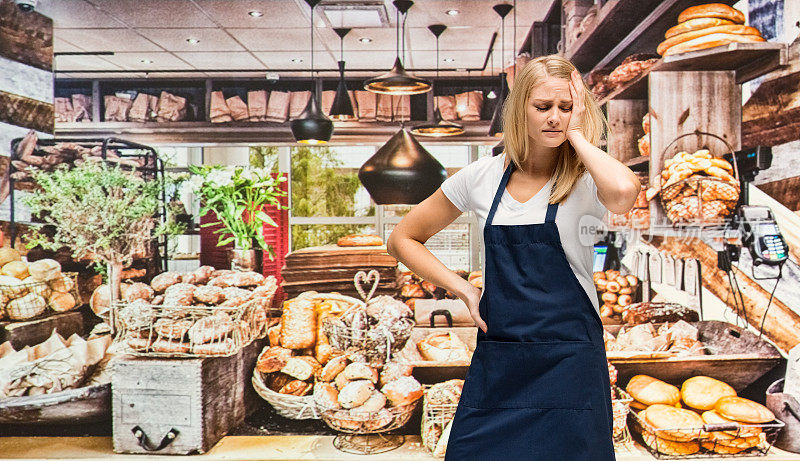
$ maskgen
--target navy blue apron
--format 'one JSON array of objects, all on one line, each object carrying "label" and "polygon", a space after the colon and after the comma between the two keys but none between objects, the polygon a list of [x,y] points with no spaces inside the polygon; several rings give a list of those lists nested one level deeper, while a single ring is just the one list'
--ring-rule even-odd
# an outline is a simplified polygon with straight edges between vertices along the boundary
[{"label": "navy blue apron", "polygon": [[477,460],[606,461],[614,460],[610,384],[603,339],[602,321],[569,265],[561,243],[555,220],[558,204],[548,204],[545,223],[521,225],[493,225],[493,219],[513,169],[512,161],[505,172],[495,195],[484,229],[485,259],[484,290],[479,306],[480,315],[487,325],[487,332],[478,329],[476,347],[453,422],[445,461]]}]

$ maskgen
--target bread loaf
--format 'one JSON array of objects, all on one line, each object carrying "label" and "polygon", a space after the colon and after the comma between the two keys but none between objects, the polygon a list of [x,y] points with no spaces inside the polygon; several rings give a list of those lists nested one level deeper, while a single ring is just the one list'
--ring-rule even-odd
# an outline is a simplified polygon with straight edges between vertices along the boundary
[{"label": "bread loaf", "polygon": [[351,234],[338,239],[337,244],[339,246],[379,246],[383,245],[383,241],[380,237],[376,235],[362,234]]},{"label": "bread loaf", "polygon": [[291,349],[301,349],[315,346],[316,336],[316,315],[313,300],[297,298],[285,302],[283,312],[281,318],[281,346]]},{"label": "bread loaf", "polygon": [[468,347],[455,333],[449,331],[441,333],[432,333],[424,339],[417,343],[417,347],[422,357],[426,360],[445,362],[470,362],[470,355]]},{"label": "bread loaf", "polygon": [[385,384],[381,390],[386,396],[393,406],[400,406],[409,404],[419,399],[423,394],[423,389],[420,383],[414,378],[410,376],[404,376]]},{"label": "bread loaf", "polygon": [[637,375],[632,377],[626,387],[626,391],[637,401],[646,405],[663,404],[674,406],[680,402],[680,392],[678,388],[665,382],[646,375]]},{"label": "bread loaf", "polygon": [[775,419],[775,415],[769,409],[758,403],[744,398],[733,396],[727,396],[719,399],[716,403],[714,410],[722,416],[735,421],[752,424],[762,424],[771,422]]},{"label": "bread loaf", "polygon": [[31,263],[28,267],[28,271],[31,277],[32,277],[38,281],[45,282],[57,278],[61,273],[61,264],[52,259],[43,259]]},{"label": "bread loaf", "polygon": [[700,17],[688,20],[670,28],[665,34],[665,38],[668,39],[677,35],[697,30],[702,29],[725,25],[736,25],[733,21],[717,18]]},{"label": "bread loaf", "polygon": [[701,434],[701,429],[705,423],[701,417],[693,411],[674,407],[669,405],[656,404],[648,407],[645,413],[645,421],[655,429],[659,429],[659,436],[671,440],[682,442],[687,442],[698,438]]},{"label": "bread loaf", "polygon": [[692,19],[699,18],[718,18],[728,20],[738,24],[744,24],[745,20],[744,14],[740,11],[733,8],[727,5],[719,3],[712,3],[708,4],[698,5],[687,8],[678,15],[678,23],[683,23]]},{"label": "bread loaf", "polygon": [[714,34],[721,33],[739,35],[751,35],[760,36],[760,32],[756,29],[752,27],[743,25],[722,25],[718,26],[705,28],[679,34],[665,40],[658,45],[657,50],[658,54],[663,55],[667,49],[679,44],[701,37]]},{"label": "bread loaf", "polygon": [[346,385],[339,391],[338,400],[339,404],[344,408],[348,409],[360,406],[368,400],[375,389],[372,382],[366,380],[352,381]]},{"label": "bread loaf", "polygon": [[[762,433],[762,429],[758,427],[747,427],[741,426],[736,429],[728,431],[716,431],[711,433],[715,438],[720,439],[725,438],[730,439],[736,437],[751,437],[760,435]],[[727,424],[736,423],[735,421],[724,417],[715,411],[713,409],[702,413],[701,417],[705,423],[710,425],[715,424]],[[723,438],[723,434],[729,436]]]},{"label": "bread loaf", "polygon": [[759,35],[744,35],[725,33],[714,33],[716,34],[707,35],[683,42],[669,48],[664,51],[664,56],[666,56],[694,51],[726,45],[732,43],[754,43],[763,42],[766,40]]},{"label": "bread loaf", "polygon": [[713,409],[720,398],[728,396],[736,396],[736,391],[729,385],[721,381],[705,376],[696,376],[685,380],[681,387],[681,396],[684,403],[689,407],[700,410],[709,410]]}]

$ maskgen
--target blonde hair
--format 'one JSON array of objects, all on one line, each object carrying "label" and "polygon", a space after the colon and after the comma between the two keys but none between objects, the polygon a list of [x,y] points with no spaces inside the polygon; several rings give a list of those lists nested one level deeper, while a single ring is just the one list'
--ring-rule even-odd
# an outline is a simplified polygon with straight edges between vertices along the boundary
[{"label": "blonde hair", "polygon": [[[527,110],[528,100],[533,89],[548,77],[560,78],[570,80],[570,76],[575,67],[569,60],[557,55],[548,55],[532,59],[515,77],[514,85],[503,106],[503,124],[505,152],[520,170],[527,158],[531,143],[528,133]],[[559,203],[569,195],[578,179],[586,172],[585,166],[580,162],[574,149],[568,140],[558,147],[556,154],[558,158],[554,172],[555,180],[549,203]],[[608,125],[604,115],[589,89],[582,83],[577,92],[582,93],[586,110],[584,116],[583,133],[587,140],[594,145],[598,145],[601,139],[605,135]]]}]

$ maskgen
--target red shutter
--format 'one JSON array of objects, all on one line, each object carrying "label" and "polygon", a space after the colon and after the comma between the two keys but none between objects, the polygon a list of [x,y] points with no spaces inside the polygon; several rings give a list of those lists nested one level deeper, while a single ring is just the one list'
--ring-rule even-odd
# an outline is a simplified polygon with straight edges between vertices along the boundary
[{"label": "red shutter", "polygon": [[[234,247],[233,242],[221,247],[216,246],[220,236],[221,235],[213,233],[223,226],[219,223],[218,225],[200,228],[200,261],[201,265],[210,265],[217,269],[230,269],[230,264],[227,252]],[[215,213],[210,212],[204,216],[199,220],[201,225],[218,221]]]}]

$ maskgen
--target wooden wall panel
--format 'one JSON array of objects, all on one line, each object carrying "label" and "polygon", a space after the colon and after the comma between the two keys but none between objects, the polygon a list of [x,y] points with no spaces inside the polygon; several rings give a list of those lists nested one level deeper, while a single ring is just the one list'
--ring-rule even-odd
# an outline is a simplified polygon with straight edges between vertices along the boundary
[{"label": "wooden wall panel", "polygon": [[622,162],[640,156],[638,148],[638,139],[643,136],[642,119],[647,112],[648,108],[647,100],[610,100],[607,105],[609,126],[610,130],[608,144],[608,154]]},{"label": "wooden wall panel", "polygon": [[784,206],[793,211],[800,211],[800,176],[793,177],[757,185],[758,188],[780,203]]},{"label": "wooden wall panel", "polygon": [[52,103],[47,103],[32,99],[22,97],[0,90],[0,122],[3,122],[48,133],[53,133],[54,129],[54,107]]},{"label": "wooden wall panel", "polygon": [[22,13],[16,6],[13,0],[0,0],[0,55],[31,66],[46,70],[51,71],[53,62],[53,23],[51,19],[36,12]]}]

